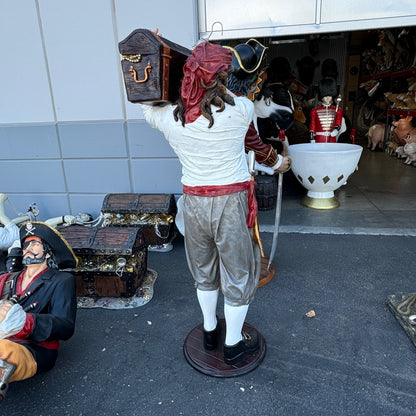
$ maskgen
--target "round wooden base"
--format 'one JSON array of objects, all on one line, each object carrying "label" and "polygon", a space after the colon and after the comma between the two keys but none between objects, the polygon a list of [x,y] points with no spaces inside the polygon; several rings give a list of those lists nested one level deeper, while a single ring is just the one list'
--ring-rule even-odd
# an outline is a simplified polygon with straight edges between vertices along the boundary
[{"label": "round wooden base", "polygon": [[274,277],[275,273],[275,269],[273,263],[271,263],[269,268],[268,269],[269,257],[261,257],[261,266],[260,277],[258,285],[258,287],[260,287],[266,284]]},{"label": "round wooden base", "polygon": [[187,361],[193,368],[204,374],[215,377],[223,378],[239,376],[247,373],[253,370],[259,366],[265,355],[266,351],[266,346],[265,341],[261,334],[254,328],[245,322],[242,330],[253,330],[257,332],[260,342],[260,348],[255,352],[247,356],[240,362],[233,365],[229,365],[224,362],[223,348],[225,336],[225,319],[219,319],[220,331],[220,337],[217,349],[210,351],[205,350],[203,343],[203,324],[199,325],[189,332],[185,340],[183,348],[184,354]]}]

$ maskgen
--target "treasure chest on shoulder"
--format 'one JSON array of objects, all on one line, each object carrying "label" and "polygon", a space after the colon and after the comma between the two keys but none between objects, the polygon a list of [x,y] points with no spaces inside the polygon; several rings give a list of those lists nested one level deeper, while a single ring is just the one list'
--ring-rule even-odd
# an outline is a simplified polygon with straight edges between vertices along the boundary
[{"label": "treasure chest on shoulder", "polygon": [[177,208],[175,198],[173,194],[147,194],[125,193],[114,193],[112,194],[107,194],[104,199],[101,211],[104,217],[104,225],[121,226],[140,226],[143,231],[145,240],[148,245],[163,245],[171,242],[174,236],[175,230],[174,224]]},{"label": "treasure chest on shoulder", "polygon": [[79,264],[72,272],[76,278],[77,296],[104,297],[128,297],[133,296],[140,285],[147,271],[147,257],[148,253],[142,230],[138,227],[90,227],[79,225],[73,225],[65,227],[58,227],[59,232],[63,235],[79,259]]},{"label": "treasure chest on shoulder", "polygon": [[121,64],[128,100],[133,103],[140,102],[157,102],[176,101],[179,96],[180,87],[183,76],[183,67],[191,51],[162,37],[147,29],[136,29],[119,44],[119,51],[122,56]]}]

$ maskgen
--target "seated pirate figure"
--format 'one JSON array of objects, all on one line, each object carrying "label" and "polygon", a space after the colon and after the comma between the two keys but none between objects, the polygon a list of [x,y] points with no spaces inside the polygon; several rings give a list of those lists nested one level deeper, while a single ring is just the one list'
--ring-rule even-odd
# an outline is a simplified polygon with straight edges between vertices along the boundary
[{"label": "seated pirate figure", "polygon": [[[246,43],[236,45],[234,48],[226,46],[224,47],[232,51],[232,70],[228,76],[227,88],[233,93],[238,96],[244,96],[254,101],[261,88],[266,80],[266,73],[261,70],[261,64],[267,48],[255,39],[250,39]],[[290,159],[284,155],[279,155],[271,144],[262,141],[256,128],[253,121],[251,122],[245,138],[245,150],[247,154],[252,149],[256,156],[256,162],[270,168],[275,172],[283,173],[290,169]],[[281,126],[283,130],[287,126]],[[256,166],[261,170],[261,166]]]},{"label": "seated pirate figure", "polygon": [[71,274],[57,269],[60,268],[72,268],[77,266],[77,258],[68,244],[59,232],[42,222],[26,222],[20,229],[20,240],[23,251],[23,271],[0,275],[0,402],[5,396],[9,382],[23,380],[41,372],[49,370],[53,367],[57,358],[60,340],[68,340],[74,333],[77,304],[76,295],[75,280]]},{"label": "seated pirate figure", "polygon": [[[209,42],[202,42],[196,46],[183,67],[184,76],[181,87],[181,96],[177,107],[170,105],[142,105],[143,116],[151,126],[161,131],[177,155],[182,166],[184,239],[188,266],[195,282],[197,299],[203,315],[203,345],[206,350],[222,349],[225,363],[231,365],[241,362],[246,355],[259,350],[261,344],[256,331],[244,332],[243,327],[248,309],[257,289],[260,275],[260,248],[253,240],[251,231],[256,217],[256,203],[254,195],[254,182],[250,180],[244,147],[245,136],[254,116],[254,105],[248,98],[236,96],[226,89],[228,71],[232,61],[231,50]],[[224,300],[224,313],[226,325],[225,345],[220,345],[220,327],[216,313],[220,284]]]},{"label": "seated pirate figure", "polygon": [[325,143],[329,142],[334,143],[337,141],[337,137],[341,128],[343,115],[342,110],[337,103],[337,106],[333,105],[334,98],[337,94],[336,80],[328,77],[321,80],[319,84],[319,93],[318,97],[321,103],[321,105],[311,110],[310,115],[310,123],[309,127],[311,139],[316,142]]}]

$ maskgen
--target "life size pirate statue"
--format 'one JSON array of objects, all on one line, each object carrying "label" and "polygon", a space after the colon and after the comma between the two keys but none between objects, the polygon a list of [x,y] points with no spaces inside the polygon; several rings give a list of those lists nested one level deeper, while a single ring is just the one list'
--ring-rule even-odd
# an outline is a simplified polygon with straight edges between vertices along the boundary
[{"label": "life size pirate statue", "polygon": [[[236,364],[249,353],[254,352],[259,348],[258,332],[242,332],[243,326],[248,309],[258,285],[260,270],[260,249],[253,240],[251,231],[256,215],[257,206],[254,195],[254,184],[249,174],[245,152],[245,136],[254,116],[254,104],[244,96],[237,97],[226,88],[232,57],[232,50],[207,42],[202,42],[196,46],[184,66],[180,100],[176,107],[172,105],[158,106],[142,105],[143,114],[148,123],[162,132],[177,155],[182,166],[184,239],[188,265],[196,284],[196,292],[203,316],[203,347],[208,350],[223,348],[225,364]],[[220,326],[217,321],[216,312],[220,284],[224,299],[224,315],[226,324],[225,345],[218,345]]]},{"label": "life size pirate statue", "polygon": [[321,105],[311,110],[310,115],[310,124],[309,128],[311,137],[311,140],[315,140],[315,142],[334,143],[337,141],[337,137],[341,128],[343,113],[338,103],[334,105],[334,99],[337,93],[336,81],[332,78],[327,77],[322,79],[319,84],[319,91],[318,98],[321,102]]},{"label": "life size pirate statue", "polygon": [[20,229],[20,240],[23,251],[23,271],[0,275],[0,402],[5,396],[9,382],[23,380],[41,372],[49,370],[54,366],[58,353],[60,340],[67,340],[73,335],[76,315],[76,299],[75,280],[71,274],[58,270],[58,268],[76,268],[77,260],[71,248],[59,232],[42,222],[26,222]]}]

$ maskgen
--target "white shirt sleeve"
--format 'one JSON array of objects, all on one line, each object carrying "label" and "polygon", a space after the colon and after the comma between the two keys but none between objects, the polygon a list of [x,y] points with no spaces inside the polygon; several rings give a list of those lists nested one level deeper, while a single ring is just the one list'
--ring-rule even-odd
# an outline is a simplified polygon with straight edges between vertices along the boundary
[{"label": "white shirt sleeve", "polygon": [[[24,326],[26,319],[26,314],[22,308],[19,304],[15,304],[8,312],[4,320],[0,324],[0,339],[5,339],[16,334],[21,331]],[[4,300],[0,302],[5,302]]]},{"label": "white shirt sleeve", "polygon": [[0,228],[0,250],[6,250],[12,245],[15,240],[19,240],[19,229],[16,224],[12,223],[14,222],[9,222],[4,228]]},{"label": "white shirt sleeve", "polygon": [[174,106],[169,104],[164,106],[156,106],[141,104],[141,106],[144,118],[148,124],[152,127],[157,129],[163,132],[163,128],[167,122],[174,123],[174,115],[173,117]]},{"label": "white shirt sleeve", "polygon": [[235,102],[237,107],[238,107],[244,118],[248,121],[248,125],[252,122],[255,114],[255,110],[254,105],[252,101],[245,97],[234,97]]}]

